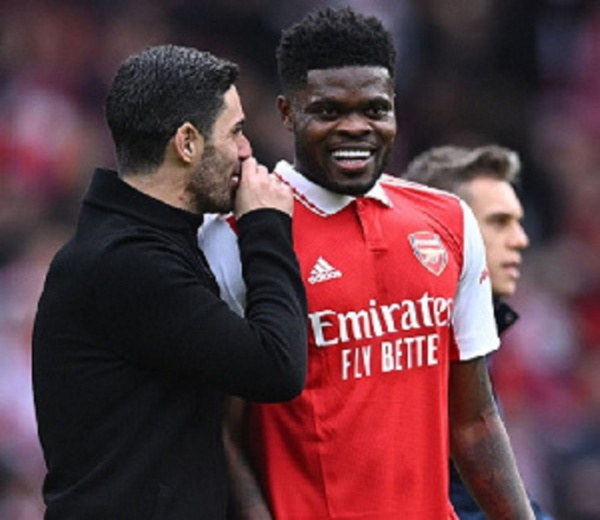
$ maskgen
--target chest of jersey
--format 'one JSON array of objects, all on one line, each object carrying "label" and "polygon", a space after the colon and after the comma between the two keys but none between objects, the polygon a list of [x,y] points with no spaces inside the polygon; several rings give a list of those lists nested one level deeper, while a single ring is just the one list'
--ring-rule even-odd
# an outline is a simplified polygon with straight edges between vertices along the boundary
[{"label": "chest of jersey", "polygon": [[256,449],[265,468],[265,484],[277,518],[447,518],[447,381],[452,339],[452,308],[462,268],[463,224],[457,205],[445,211],[422,204],[392,199],[392,207],[377,200],[360,198],[331,216],[297,200],[293,220],[293,237],[309,302],[309,367],[306,387],[302,395],[290,402],[277,405],[254,405],[251,414]]},{"label": "chest of jersey", "polygon": [[[441,339],[446,344],[451,320],[453,300],[459,277],[462,261],[459,229],[462,222],[440,222],[423,210],[387,206],[376,200],[359,199],[334,215],[324,216],[298,203],[294,215],[294,239],[308,296],[311,355],[327,359],[327,374],[342,381],[372,376],[376,373],[403,370],[437,364]],[[312,383],[323,383],[323,372]]]}]

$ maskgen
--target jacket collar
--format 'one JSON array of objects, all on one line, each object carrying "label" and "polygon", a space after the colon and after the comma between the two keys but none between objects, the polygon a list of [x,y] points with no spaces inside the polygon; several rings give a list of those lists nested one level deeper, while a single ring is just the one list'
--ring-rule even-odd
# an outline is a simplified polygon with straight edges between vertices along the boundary
[{"label": "jacket collar", "polygon": [[394,206],[379,181],[365,194],[360,197],[341,194],[333,192],[314,183],[295,170],[291,164],[283,160],[278,162],[275,168],[276,174],[289,184],[294,191],[296,196],[305,204],[310,206],[316,211],[325,216],[329,216],[337,213],[342,210],[358,198],[365,198],[375,200],[388,207]]},{"label": "jacket collar", "polygon": [[494,313],[499,335],[503,333],[509,328],[519,319],[519,315],[504,301],[498,298],[494,298],[493,302],[494,306]]},{"label": "jacket collar", "polygon": [[96,168],[92,180],[84,199],[84,205],[95,206],[125,215],[159,228],[175,230],[196,230],[202,223],[203,217],[172,206],[139,191],[120,179],[115,171],[103,168]]}]

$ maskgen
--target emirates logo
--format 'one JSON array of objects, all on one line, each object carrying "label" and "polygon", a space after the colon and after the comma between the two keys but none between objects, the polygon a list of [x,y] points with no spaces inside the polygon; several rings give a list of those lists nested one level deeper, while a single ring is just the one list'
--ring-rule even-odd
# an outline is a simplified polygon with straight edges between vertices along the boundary
[{"label": "emirates logo", "polygon": [[410,234],[408,237],[414,252],[418,260],[432,273],[438,276],[443,272],[447,264],[448,258],[447,252],[439,236],[433,232],[425,231],[420,231]]}]

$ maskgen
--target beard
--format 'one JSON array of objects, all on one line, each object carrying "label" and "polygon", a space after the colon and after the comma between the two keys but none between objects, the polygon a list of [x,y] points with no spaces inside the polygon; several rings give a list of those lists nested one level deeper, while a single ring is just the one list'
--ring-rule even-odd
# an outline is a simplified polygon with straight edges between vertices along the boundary
[{"label": "beard", "polygon": [[233,208],[235,193],[231,186],[231,175],[235,170],[236,164],[223,155],[216,147],[207,143],[199,166],[193,173],[187,188],[191,198],[191,204],[197,214],[211,213],[229,213]]}]

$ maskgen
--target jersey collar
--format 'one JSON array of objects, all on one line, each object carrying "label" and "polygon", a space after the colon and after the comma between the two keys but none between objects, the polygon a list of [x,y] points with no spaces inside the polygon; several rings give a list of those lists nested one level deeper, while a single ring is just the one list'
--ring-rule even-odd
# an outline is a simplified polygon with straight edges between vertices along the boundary
[{"label": "jersey collar", "polygon": [[[274,171],[291,186],[298,198],[303,201],[313,206],[325,215],[332,215],[342,210],[359,197],[335,193],[314,183],[295,170],[289,162],[282,160],[277,163]],[[360,197],[376,200],[389,207],[393,206],[392,202],[386,194],[379,180],[368,192]]]}]

